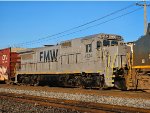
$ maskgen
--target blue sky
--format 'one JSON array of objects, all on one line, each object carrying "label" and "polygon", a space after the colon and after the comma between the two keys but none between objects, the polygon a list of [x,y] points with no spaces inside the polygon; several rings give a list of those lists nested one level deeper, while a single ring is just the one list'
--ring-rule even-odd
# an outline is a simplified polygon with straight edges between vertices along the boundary
[{"label": "blue sky", "polygon": [[[117,2],[112,1],[108,1],[102,2],[103,1],[88,2],[74,1],[76,2],[71,1],[65,2],[54,2],[51,1],[47,2],[0,2],[0,39],[1,41],[0,48],[3,48],[15,45],[15,46],[28,47],[38,47],[47,44],[55,44],[65,40],[81,37],[93,34],[102,33],[106,33],[117,34],[123,36],[125,41],[133,41],[138,39],[142,35],[144,31],[143,14],[143,8],[133,13],[114,20],[108,22],[84,31],[62,37],[52,37],[45,40],[41,40],[37,43],[32,43],[21,45],[18,44],[22,43],[35,40],[49,36],[58,33],[76,26],[81,25],[85,23],[104,16],[114,11],[118,10],[135,3],[135,1],[129,2],[131,1],[115,1]],[[120,15],[125,14],[140,7],[136,5],[126,10],[91,24],[89,26],[101,23],[108,20]],[[147,19],[150,23],[150,8],[147,6]],[[74,31],[79,30],[78,28]],[[89,27],[85,26],[84,28]]]}]

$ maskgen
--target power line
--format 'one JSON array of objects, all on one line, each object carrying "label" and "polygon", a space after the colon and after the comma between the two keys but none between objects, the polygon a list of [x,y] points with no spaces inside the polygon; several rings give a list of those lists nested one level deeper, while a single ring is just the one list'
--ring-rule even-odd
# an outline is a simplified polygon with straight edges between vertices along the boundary
[{"label": "power line", "polygon": [[[66,36],[74,34],[88,29],[99,26],[106,23],[111,21],[125,16],[135,12],[143,8],[140,8],[142,7],[138,8],[134,10],[124,14],[118,16],[110,19],[102,22],[98,24],[93,25],[86,28],[75,31],[67,34],[63,35],[53,38],[54,39],[60,38]],[[32,42],[28,44],[25,45],[28,45],[36,43],[41,43],[41,41],[37,41],[39,42]],[[45,41],[51,40],[53,39],[48,39]]]},{"label": "power line", "polygon": [[136,3],[136,5],[144,7],[144,35],[146,35],[146,34],[147,30],[146,32],[147,28],[147,11],[146,10],[147,6],[150,6],[150,4],[146,4],[146,0],[142,1],[145,3],[143,4]]},{"label": "power line", "polygon": [[[90,21],[86,23],[72,28],[58,33],[52,35],[37,39],[37,40],[30,41],[22,43],[16,44],[14,45],[21,45],[19,46],[24,45],[30,43],[36,42],[35,43],[39,41],[44,40],[49,38],[54,37],[58,35],[60,35],[68,32],[79,28],[90,24],[98,21],[108,17],[115,14],[125,10],[136,5],[134,4],[136,3],[132,4],[126,7],[119,10],[115,11],[100,18]],[[144,1],[141,1],[137,3],[143,2]]]}]

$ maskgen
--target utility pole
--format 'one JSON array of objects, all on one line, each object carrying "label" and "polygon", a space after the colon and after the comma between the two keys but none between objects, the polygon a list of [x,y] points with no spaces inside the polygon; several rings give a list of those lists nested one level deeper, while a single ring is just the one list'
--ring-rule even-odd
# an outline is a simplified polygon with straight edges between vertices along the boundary
[{"label": "utility pole", "polygon": [[143,0],[144,4],[143,4],[136,3],[136,5],[145,7],[144,8],[144,35],[146,35],[147,27],[147,9],[146,11],[147,6],[150,6],[150,5],[148,5],[146,4],[146,0]]}]

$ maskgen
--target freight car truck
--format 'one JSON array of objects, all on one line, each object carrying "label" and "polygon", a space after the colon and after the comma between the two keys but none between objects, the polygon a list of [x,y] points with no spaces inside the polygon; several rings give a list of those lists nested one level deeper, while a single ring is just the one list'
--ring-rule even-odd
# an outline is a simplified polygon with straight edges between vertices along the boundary
[{"label": "freight car truck", "polygon": [[20,58],[18,53],[15,52],[22,49],[20,48],[4,48],[6,49],[1,49],[0,52],[0,80],[1,82],[5,82],[9,80],[13,80],[15,77],[15,68],[17,63],[20,63]]}]

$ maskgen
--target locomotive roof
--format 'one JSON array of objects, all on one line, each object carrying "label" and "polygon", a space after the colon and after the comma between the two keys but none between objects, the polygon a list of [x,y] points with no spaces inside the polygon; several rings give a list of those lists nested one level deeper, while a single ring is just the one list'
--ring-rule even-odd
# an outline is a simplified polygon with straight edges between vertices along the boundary
[{"label": "locomotive roof", "polygon": [[147,40],[149,40],[148,43],[150,40],[150,24],[149,22],[147,29],[146,35],[141,36],[138,40],[135,41],[135,43],[140,42],[142,39],[142,41],[146,39]]},{"label": "locomotive roof", "polygon": [[97,37],[101,38],[102,39],[111,39],[109,40],[113,39],[111,40],[115,39],[119,40],[123,40],[123,38],[119,35],[113,34],[99,33],[100,34],[89,35],[84,37],[76,38],[73,39],[60,42],[61,45],[62,43],[74,40],[79,39],[83,40],[90,39]]},{"label": "locomotive roof", "polygon": [[150,35],[150,23],[149,23],[147,28],[147,32],[146,35]]},{"label": "locomotive roof", "polygon": [[[121,36],[113,34],[112,34],[98,33],[100,34],[96,34],[83,37],[77,38],[76,38],[69,40],[63,41],[56,45],[60,45],[66,42],[69,42],[77,39],[86,40],[98,37],[101,39],[105,39],[114,40],[115,39],[119,40],[123,40],[123,38]],[[28,48],[17,52],[20,54],[32,53],[33,52],[39,49],[45,48],[46,47],[50,47],[53,45],[46,45],[46,46],[34,48]]]}]

